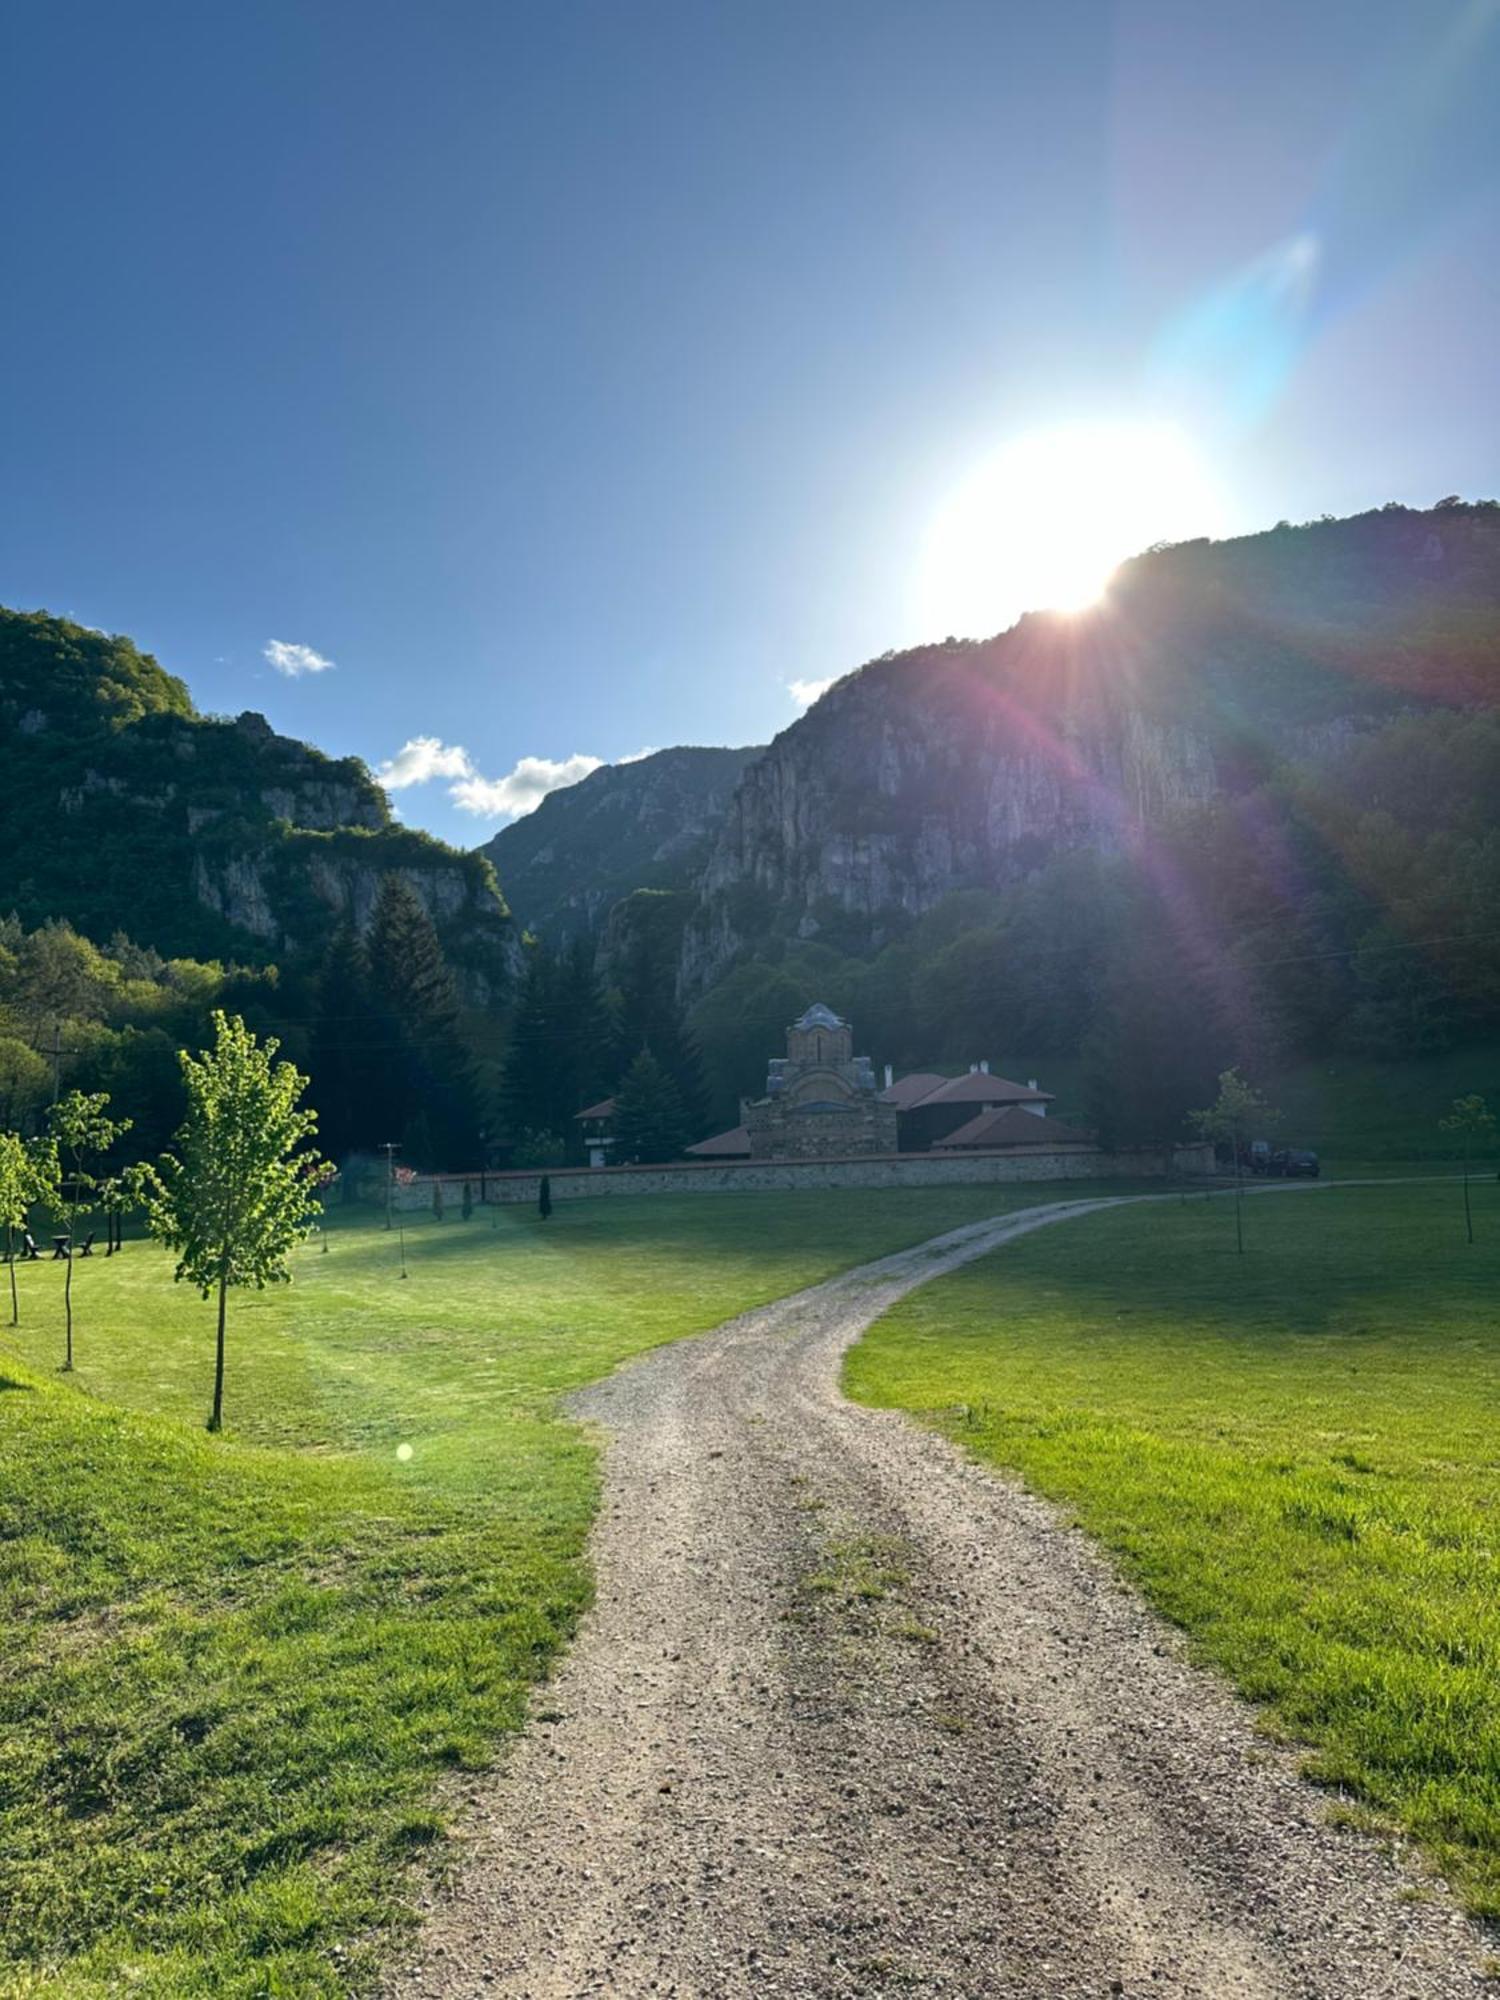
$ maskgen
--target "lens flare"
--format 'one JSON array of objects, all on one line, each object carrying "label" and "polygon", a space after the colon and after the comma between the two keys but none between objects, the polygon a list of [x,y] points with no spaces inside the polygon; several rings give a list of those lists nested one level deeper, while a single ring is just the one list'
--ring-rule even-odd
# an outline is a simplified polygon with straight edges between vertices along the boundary
[{"label": "lens flare", "polygon": [[1078,611],[1100,598],[1119,562],[1158,541],[1177,541],[1224,532],[1226,511],[1210,471],[1186,434],[1168,422],[1076,423],[1019,437],[977,468],[940,511],[925,540],[918,587],[918,611],[925,634],[982,637],[1002,629],[1027,610]]}]

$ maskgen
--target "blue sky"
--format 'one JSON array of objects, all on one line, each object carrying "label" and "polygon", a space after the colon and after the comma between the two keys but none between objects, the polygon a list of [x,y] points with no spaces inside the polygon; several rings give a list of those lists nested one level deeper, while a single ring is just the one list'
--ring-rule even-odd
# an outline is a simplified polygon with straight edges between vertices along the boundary
[{"label": "blue sky", "polygon": [[0,15],[0,187],[8,283],[0,327],[0,600],[131,633],[216,711],[261,708],[279,728],[381,765],[413,742],[397,803],[408,819],[473,844],[573,757],[613,759],[666,743],[763,741],[795,716],[797,694],[890,646],[939,635],[916,583],[929,526],[974,467],[1015,436],[1059,425],[1161,417],[1186,426],[1215,479],[1221,530],[1401,500],[1500,493],[1500,0],[1262,0],[1253,9],[1182,0],[932,0],[563,4],[10,0]]}]

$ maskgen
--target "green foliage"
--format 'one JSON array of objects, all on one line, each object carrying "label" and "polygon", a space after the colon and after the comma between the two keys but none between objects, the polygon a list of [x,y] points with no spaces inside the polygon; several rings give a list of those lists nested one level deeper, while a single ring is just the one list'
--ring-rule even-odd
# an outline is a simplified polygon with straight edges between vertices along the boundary
[{"label": "green foliage", "polygon": [[629,1068],[616,1095],[614,1121],[617,1160],[623,1163],[660,1163],[679,1157],[690,1139],[690,1130],[680,1094],[670,1074],[651,1052],[643,1049]]},{"label": "green foliage", "polygon": [[[845,1364],[847,1387],[863,1402],[912,1410],[1058,1503],[1113,1552],[1123,1570],[1289,1738],[1314,1747],[1314,1771],[1418,1835],[1479,1914],[1500,1915],[1500,1554],[1494,1532],[1494,1407],[1500,1391],[1500,1230],[1490,1229],[1471,1257],[1449,1256],[1451,1191],[1432,1184],[1264,1196],[1268,1225],[1244,1260],[1227,1253],[1214,1201],[1127,1207],[1038,1232],[918,1292],[878,1323]],[[1500,1219],[1500,1190],[1491,1182],[1474,1186],[1481,1212]]]},{"label": "green foliage", "polygon": [[108,1092],[87,1093],[74,1089],[49,1108],[47,1115],[52,1140],[62,1165],[61,1204],[69,1238],[64,1293],[65,1327],[65,1372],[74,1368],[73,1276],[78,1219],[93,1211],[88,1197],[99,1185],[93,1169],[130,1130],[132,1120],[110,1118]]},{"label": "green foliage", "polygon": [[19,1324],[19,1296],[16,1268],[16,1233],[26,1229],[32,1205],[55,1204],[59,1198],[59,1169],[55,1140],[41,1137],[25,1140],[16,1132],[0,1128],[0,1225],[4,1226],[6,1256],[9,1272],[13,1327]]},{"label": "green foliage", "polygon": [[526,974],[513,1019],[501,1093],[503,1114],[515,1164],[536,1164],[537,1146],[555,1140],[556,1154],[547,1164],[561,1164],[570,1151],[579,1153],[577,1113],[606,1094],[615,1072],[611,1024],[594,970],[591,947],[581,943],[558,955],[536,940],[528,942]]},{"label": "green foliage", "polygon": [[1497,1128],[1495,1115],[1489,1109],[1486,1101],[1480,1094],[1469,1094],[1454,1100],[1451,1112],[1439,1121],[1440,1130],[1458,1137],[1465,1161],[1493,1151]]},{"label": "green foliage", "polygon": [[470,1056],[460,1029],[457,991],[434,926],[419,898],[401,876],[392,873],[382,880],[367,943],[371,990],[386,1023],[389,1046],[384,1065],[386,1113],[411,1164],[432,1169],[463,1167],[477,1155],[478,1146],[475,1084]]},{"label": "green foliage", "polygon": [[706,1115],[701,1051],[676,999],[676,974],[683,934],[692,906],[687,896],[639,890],[612,911],[605,941],[609,957],[614,1038],[613,1074],[619,1080],[640,1050],[647,1049],[671,1078],[691,1137],[702,1132]]},{"label": "green foliage", "polygon": [[1482,1095],[1471,1093],[1456,1099],[1449,1114],[1439,1121],[1441,1130],[1457,1139],[1462,1151],[1464,1209],[1467,1240],[1471,1245],[1474,1240],[1472,1204],[1470,1185],[1470,1167],[1475,1156],[1490,1153],[1494,1148],[1497,1128],[1496,1119]]},{"label": "green foliage", "polygon": [[209,1429],[219,1430],[222,1419],[226,1295],[229,1289],[290,1281],[289,1253],[321,1211],[315,1180],[322,1163],[301,1148],[316,1129],[316,1113],[298,1106],[307,1081],[290,1063],[276,1060],[277,1042],[261,1045],[240,1019],[214,1013],[215,1047],[203,1056],[181,1056],[189,1110],[176,1139],[176,1151],[163,1157],[149,1194],[148,1220],[151,1233],[177,1256],[175,1279],[189,1281],[206,1300],[216,1289],[219,1303],[216,1375]]},{"label": "green foliage", "polygon": [[1191,1124],[1202,1138],[1237,1149],[1255,1136],[1263,1136],[1274,1127],[1277,1117],[1261,1093],[1243,1077],[1236,1067],[1221,1073],[1218,1079],[1218,1093],[1212,1105],[1191,1113]]}]

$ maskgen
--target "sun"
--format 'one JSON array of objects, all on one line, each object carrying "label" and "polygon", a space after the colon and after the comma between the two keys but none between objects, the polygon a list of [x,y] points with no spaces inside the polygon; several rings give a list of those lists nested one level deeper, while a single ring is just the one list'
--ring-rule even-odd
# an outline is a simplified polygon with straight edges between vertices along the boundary
[{"label": "sun", "polygon": [[1223,533],[1224,508],[1211,472],[1187,435],[1172,424],[1129,420],[1072,424],[1022,435],[981,464],[952,495],[930,526],[919,570],[918,609],[925,635],[987,636],[1010,625],[1026,610],[1078,611],[1099,600],[1119,562],[1156,542]]}]

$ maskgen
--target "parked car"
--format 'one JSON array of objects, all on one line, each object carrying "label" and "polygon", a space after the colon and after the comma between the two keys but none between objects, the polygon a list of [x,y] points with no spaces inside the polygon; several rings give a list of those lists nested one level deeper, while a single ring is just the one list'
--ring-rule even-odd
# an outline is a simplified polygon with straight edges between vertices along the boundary
[{"label": "parked car", "polygon": [[1303,1149],[1289,1149],[1285,1155],[1285,1164],[1282,1170],[1287,1177],[1300,1178],[1317,1178],[1320,1174],[1319,1155],[1314,1151]]}]

